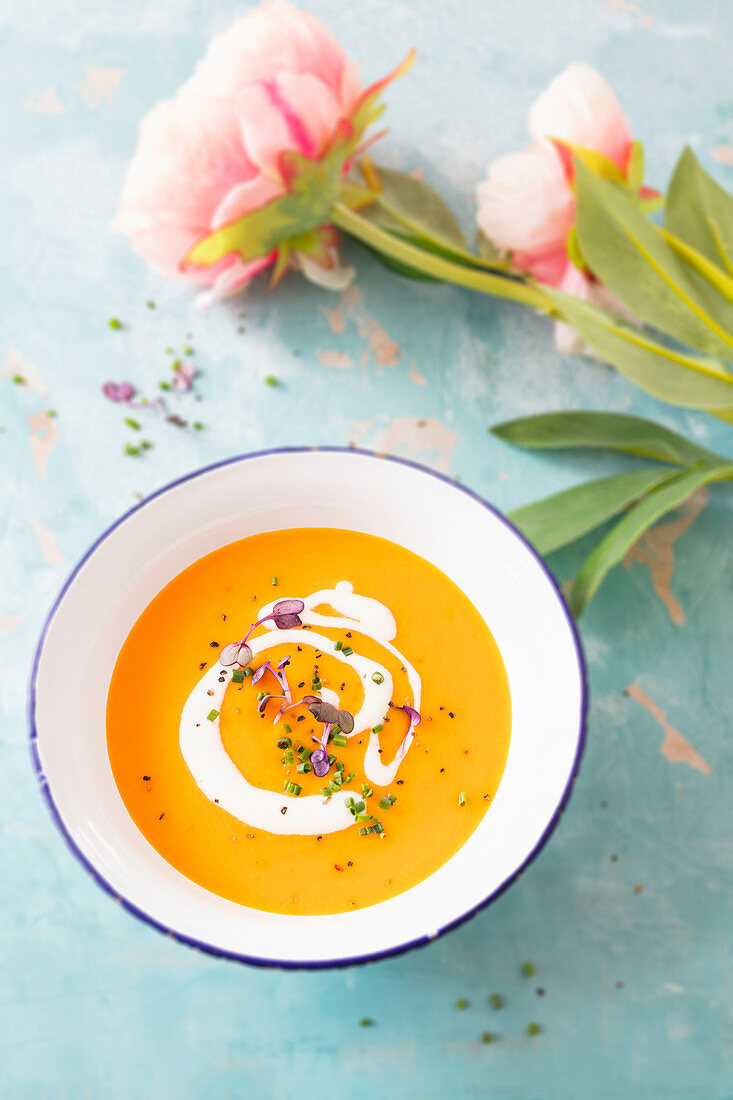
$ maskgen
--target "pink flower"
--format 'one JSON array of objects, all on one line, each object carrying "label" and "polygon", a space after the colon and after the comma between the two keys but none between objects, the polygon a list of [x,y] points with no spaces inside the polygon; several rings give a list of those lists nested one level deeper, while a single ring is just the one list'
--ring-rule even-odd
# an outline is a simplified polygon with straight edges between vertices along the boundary
[{"label": "pink flower", "polygon": [[[540,281],[596,301],[596,287],[591,277],[575,268],[568,257],[567,240],[575,218],[575,199],[572,189],[572,160],[557,142],[584,147],[604,155],[626,174],[632,143],[629,127],[612,89],[598,73],[583,63],[570,64],[534,102],[529,111],[529,129],[534,142],[524,151],[499,158],[489,166],[487,177],[477,188],[479,227],[502,252],[510,254],[514,266]],[[563,330],[555,330],[558,347],[563,341]]]},{"label": "pink flower", "polygon": [[330,153],[345,149],[337,170],[344,171],[365,126],[372,120],[371,102],[385,82],[364,90],[355,64],[320,21],[286,3],[275,2],[251,11],[213,39],[205,56],[174,99],[158,104],[141,124],[137,149],[127,174],[113,227],[129,236],[132,246],[153,269],[169,275],[182,275],[210,287],[201,299],[204,303],[237,291],[262,269],[275,265],[274,282],[293,266],[320,284],[340,289],[349,284],[354,271],[340,262],[336,230],[322,223],[265,246],[246,258],[234,248],[213,261],[192,262],[189,256],[196,243],[287,196],[304,162],[319,163]]}]

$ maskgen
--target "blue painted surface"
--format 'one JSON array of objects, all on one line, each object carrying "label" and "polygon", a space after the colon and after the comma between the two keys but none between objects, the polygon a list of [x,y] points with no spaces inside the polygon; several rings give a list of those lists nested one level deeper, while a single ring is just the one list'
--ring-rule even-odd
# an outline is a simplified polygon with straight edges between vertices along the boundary
[{"label": "blue painted surface", "polygon": [[[5,160],[0,189],[4,225],[2,370],[41,378],[46,394],[0,379],[0,655],[3,683],[0,722],[2,1059],[0,1092],[12,1096],[373,1096],[731,1096],[733,1021],[729,936],[733,884],[730,638],[730,495],[720,488],[674,548],[673,592],[686,621],[674,624],[643,563],[616,570],[583,620],[593,694],[588,751],[574,796],[553,841],[520,881],[489,910],[445,939],[414,954],[355,970],[314,975],[256,971],[201,956],[157,935],[115,907],[69,856],[38,797],[27,758],[24,699],[30,656],[42,619],[69,568],[102,529],[137,498],[195,467],[247,449],[307,442],[374,445],[444,467],[504,509],[601,471],[625,468],[622,459],[524,455],[488,438],[486,425],[510,415],[566,406],[602,407],[653,415],[730,454],[730,428],[656,404],[604,366],[555,354],[546,321],[456,290],[398,281],[353,246],[362,302],[334,333],[323,311],[340,303],[293,276],[271,298],[258,286],[240,301],[198,314],[188,290],[152,277],[108,227],[139,118],[187,76],[210,34],[244,7],[225,0],[79,5],[6,0],[0,49]],[[525,143],[525,108],[549,78],[571,59],[587,59],[610,78],[647,148],[650,180],[664,184],[678,149],[688,140],[729,187],[733,170],[719,159],[733,142],[730,66],[733,14],[723,3],[519,0],[508,5],[370,2],[359,11],[331,0],[311,4],[373,77],[390,67],[412,43],[420,49],[416,69],[389,92],[390,134],[379,153],[385,162],[425,171],[471,226],[473,186],[490,158]],[[165,346],[181,347],[192,332],[202,402],[180,398],[178,408],[207,424],[199,434],[145,421],[155,447],[143,460],[124,459],[122,415],[98,394],[102,380],[127,377],[151,394],[166,371]],[[654,716],[623,692],[636,682],[712,768],[709,774],[659,753],[664,733]],[[42,477],[31,450],[28,415],[55,408],[58,439]],[[394,367],[377,363],[365,319],[376,322],[403,350]],[[588,544],[556,556],[551,564],[562,580],[578,565]],[[352,370],[324,367],[324,351],[349,355]],[[506,999],[499,1013],[486,1005],[492,990]],[[487,1027],[502,1037],[489,1047],[478,1042]],[[524,1036],[530,1019],[543,1025],[541,1037]],[[523,959],[535,962],[535,978],[519,975]],[[106,328],[112,314],[126,322],[121,333]],[[362,1015],[377,1020],[370,1031],[357,1026]],[[262,385],[271,372],[283,385]]]}]

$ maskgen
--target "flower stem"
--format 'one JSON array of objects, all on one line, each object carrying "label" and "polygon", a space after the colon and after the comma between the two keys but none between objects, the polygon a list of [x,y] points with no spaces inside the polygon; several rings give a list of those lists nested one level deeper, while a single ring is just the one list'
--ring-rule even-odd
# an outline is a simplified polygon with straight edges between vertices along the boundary
[{"label": "flower stem", "polygon": [[544,313],[555,314],[556,310],[549,298],[537,287],[521,280],[470,269],[400,239],[375,225],[341,203],[337,203],[331,212],[330,222],[345,233],[359,240],[376,251],[438,280],[448,282],[492,296],[505,298],[534,308]]}]

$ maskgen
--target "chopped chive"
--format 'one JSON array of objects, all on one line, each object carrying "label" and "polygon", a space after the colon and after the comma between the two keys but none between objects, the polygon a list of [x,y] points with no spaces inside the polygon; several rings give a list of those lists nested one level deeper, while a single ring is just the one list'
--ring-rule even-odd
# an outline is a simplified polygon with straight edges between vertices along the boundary
[{"label": "chopped chive", "polygon": [[117,317],[111,317],[107,323],[109,328],[113,330],[118,330],[122,328],[122,324],[121,320]]},{"label": "chopped chive", "polygon": [[363,813],[366,808],[366,804],[362,801],[354,803],[354,809],[355,813]]},{"label": "chopped chive", "polygon": [[267,375],[264,379],[265,384],[271,387],[276,387],[280,385],[279,379],[273,375]]},{"label": "chopped chive", "polygon": [[216,709],[212,709],[207,716],[207,719],[212,722],[216,719],[220,712]]},{"label": "chopped chive", "polygon": [[379,724],[372,728],[372,732],[376,734],[380,733],[383,729],[383,724]]},{"label": "chopped chive", "polygon": [[132,456],[136,456],[140,454],[140,447],[127,442],[124,447],[124,454]]},{"label": "chopped chive", "polygon": [[388,800],[392,806],[397,800],[396,796],[395,796],[390,793],[386,796]]},{"label": "chopped chive", "polygon": [[541,1028],[539,1024],[535,1022],[529,1022],[526,1027],[526,1031],[529,1036],[535,1036],[541,1033]]},{"label": "chopped chive", "polygon": [[494,1035],[489,1031],[483,1031],[481,1034],[481,1043],[488,1044],[494,1041]]},{"label": "chopped chive", "polygon": [[343,783],[343,777],[342,773],[337,771],[332,778],[331,783],[334,784],[340,788]]},{"label": "chopped chive", "polygon": [[141,426],[138,421],[131,417],[127,417],[123,420],[125,424],[132,429],[137,431],[141,430]]},{"label": "chopped chive", "polygon": [[288,766],[294,764],[294,756],[292,751],[286,751],[284,755],[281,759],[281,764]]},{"label": "chopped chive", "polygon": [[183,346],[183,353],[188,356],[194,355],[194,348],[188,344]]},{"label": "chopped chive", "polygon": [[359,1021],[359,1026],[364,1027],[371,1027],[375,1025],[375,1021],[371,1018],[365,1017]]},{"label": "chopped chive", "polygon": [[171,388],[170,384],[164,380],[158,383],[160,389],[164,391],[169,391]]},{"label": "chopped chive", "polygon": [[145,304],[147,308],[152,310],[156,308],[156,304],[154,300],[150,299],[148,299]]},{"label": "chopped chive", "polygon": [[46,409],[46,416],[49,418],[56,418],[57,414],[56,410],[52,409],[48,409],[47,411]]},{"label": "chopped chive", "polygon": [[152,449],[153,443],[147,439],[141,439],[140,446],[143,451],[147,450]]},{"label": "chopped chive", "polygon": [[286,793],[296,796],[300,794],[302,790],[301,786],[291,781],[287,781],[284,785],[284,790],[286,790]]},{"label": "chopped chive", "polygon": [[305,747],[304,747],[299,750],[299,755],[301,762],[305,762],[309,761],[312,754],[311,750]]},{"label": "chopped chive", "polygon": [[351,783],[355,777],[355,772],[352,771],[347,777],[346,776],[345,782],[347,785]]},{"label": "chopped chive", "polygon": [[367,835],[369,831],[370,830],[366,827],[360,827],[358,831],[359,836]]},{"label": "chopped chive", "polygon": [[343,772],[345,768],[345,764],[341,761],[337,761],[335,768],[337,772]]},{"label": "chopped chive", "polygon": [[503,1000],[501,996],[497,993],[492,993],[489,998],[489,1002],[492,1008],[499,1010],[503,1005]]},{"label": "chopped chive", "polygon": [[258,702],[262,700],[265,696],[265,692],[260,691],[257,696],[257,700]]},{"label": "chopped chive", "polygon": [[343,655],[347,656],[352,655],[354,651],[353,650],[350,646],[346,646],[341,649],[343,650],[342,651]]},{"label": "chopped chive", "polygon": [[241,668],[238,668],[232,671],[232,682],[237,683],[243,683],[245,675],[245,670]]},{"label": "chopped chive", "polygon": [[335,735],[334,734],[333,742],[335,746],[340,747],[344,747],[348,744],[348,739],[346,735],[340,733]]},{"label": "chopped chive", "polygon": [[291,728],[289,724],[288,723],[284,723],[282,727],[284,732],[286,733],[290,733],[291,732]]},{"label": "chopped chive", "polygon": [[386,796],[380,799],[379,804],[380,808],[387,810],[391,809],[392,804]]},{"label": "chopped chive", "polygon": [[198,421],[194,421],[192,425],[193,429],[194,429],[198,431],[203,430],[204,426],[203,422],[196,420]]},{"label": "chopped chive", "polygon": [[176,372],[178,372],[182,366],[182,362],[180,358],[176,358],[171,364],[171,369]]},{"label": "chopped chive", "polygon": [[373,789],[366,784],[361,784],[362,795],[366,798],[372,797],[373,793]]},{"label": "chopped chive", "polygon": [[376,671],[372,675],[372,680],[377,684],[382,684],[384,681],[384,676],[380,672]]},{"label": "chopped chive", "polygon": [[469,1004],[468,1000],[464,998],[458,998],[455,1003],[455,1007],[460,1010],[464,1010],[464,1009],[468,1008]]},{"label": "chopped chive", "polygon": [[330,767],[331,766],[336,762],[336,757],[332,754],[327,754],[327,759]]},{"label": "chopped chive", "polygon": [[383,834],[384,830],[382,825],[381,822],[377,821],[374,827],[375,832],[378,834]]},{"label": "chopped chive", "polygon": [[165,348],[165,353],[169,355],[173,355],[175,350],[171,347],[169,346]]},{"label": "chopped chive", "polygon": [[273,576],[271,579],[271,583],[274,587],[278,585],[278,580],[277,576]]},{"label": "chopped chive", "polygon": [[25,379],[23,375],[19,374],[14,374],[12,377],[12,382],[16,385],[21,385],[25,384]]},{"label": "chopped chive", "polygon": [[326,797],[329,798],[331,797],[333,792],[331,791],[330,787],[325,787],[321,789],[321,793]]},{"label": "chopped chive", "polygon": [[288,736],[283,738],[279,738],[276,743],[277,747],[282,750],[287,750],[291,748],[291,740]]},{"label": "chopped chive", "polygon": [[535,971],[534,964],[530,961],[525,961],[521,967],[522,974],[526,977],[530,977],[534,975]]},{"label": "chopped chive", "polygon": [[296,773],[306,773],[312,771],[312,766],[308,761],[300,763],[296,766]]},{"label": "chopped chive", "polygon": [[461,791],[458,796],[458,805],[461,807],[466,805],[466,793],[463,791]]},{"label": "chopped chive", "polygon": [[361,813],[357,814],[354,814],[355,819],[355,823],[359,824],[365,822],[369,822],[369,815]]},{"label": "chopped chive", "polygon": [[251,677],[254,675],[254,671],[251,667],[247,667],[244,671],[246,677]]}]

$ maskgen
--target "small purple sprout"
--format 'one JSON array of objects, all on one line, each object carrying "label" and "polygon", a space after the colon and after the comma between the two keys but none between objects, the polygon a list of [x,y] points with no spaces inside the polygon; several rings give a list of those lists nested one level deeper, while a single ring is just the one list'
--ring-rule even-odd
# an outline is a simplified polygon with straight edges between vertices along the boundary
[{"label": "small purple sprout", "polygon": [[351,733],[354,728],[354,717],[349,711],[337,708],[317,696],[307,695],[300,701],[306,704],[313,717],[320,722],[338,726],[345,735]]},{"label": "small purple sprout", "polygon": [[235,642],[227,645],[223,648],[220,654],[219,659],[220,664],[226,667],[237,664],[241,667],[245,667],[250,664],[253,658],[252,649],[244,642]]},{"label": "small purple sprout", "polygon": [[102,391],[105,397],[109,400],[120,403],[127,403],[131,401],[134,396],[136,391],[134,385],[127,381],[117,383],[109,381],[102,385]]}]

